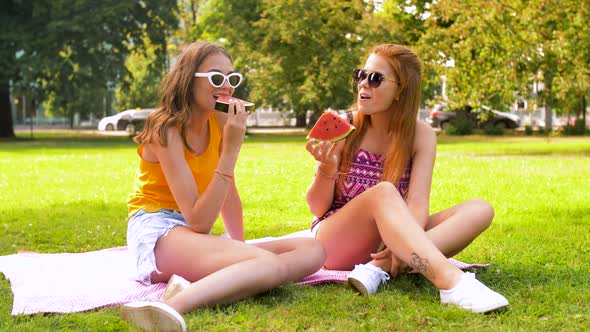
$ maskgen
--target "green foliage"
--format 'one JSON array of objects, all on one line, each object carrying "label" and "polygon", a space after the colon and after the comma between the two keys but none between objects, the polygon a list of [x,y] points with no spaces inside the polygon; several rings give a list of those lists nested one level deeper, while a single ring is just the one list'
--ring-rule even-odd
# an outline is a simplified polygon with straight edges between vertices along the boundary
[{"label": "green foliage", "polygon": [[537,133],[542,136],[546,136],[545,135],[549,134],[549,131],[542,127],[540,127],[537,129]]},{"label": "green foliage", "polygon": [[308,108],[318,113],[330,107],[336,109],[346,108],[352,101],[350,89],[350,70],[359,65],[361,54],[365,52],[362,39],[363,16],[367,15],[367,6],[359,1],[291,1],[287,0],[271,1],[225,1],[212,1],[209,14],[204,17],[199,30],[200,36],[209,36],[213,39],[223,38],[226,46],[235,58],[237,67],[242,66],[248,76],[248,87],[251,93],[250,98],[259,105],[268,105],[281,109],[293,109],[301,117]]},{"label": "green foliage", "polygon": [[[405,45],[415,45],[420,39],[425,32],[427,28],[425,21],[429,9],[432,4],[432,0],[409,0],[405,1],[397,0],[392,0],[383,2],[383,11],[375,15],[378,16],[384,16],[392,24],[397,28],[389,31],[396,34],[392,41]],[[404,38],[398,41],[395,37]]]},{"label": "green foliage", "polygon": [[445,134],[450,135],[461,135],[459,136],[469,135],[473,134],[474,130],[474,125],[472,121],[466,118],[462,117],[458,117],[450,121],[448,128],[445,130]]},{"label": "green foliage", "polygon": [[95,111],[96,99],[102,99],[107,90],[112,90],[115,84],[126,75],[124,63],[132,48],[139,50],[143,47],[142,39],[147,36],[154,45],[165,45],[167,30],[175,26],[176,18],[173,11],[177,1],[169,0],[164,1],[148,0],[137,2],[72,0],[32,1],[31,3],[10,1],[10,6],[21,15],[17,24],[8,28],[9,41],[16,45],[13,49],[19,57],[12,63],[20,75],[10,74],[16,90],[23,94],[35,96],[46,103],[52,113],[71,115],[75,112],[83,113]]},{"label": "green foliage", "polygon": [[[548,113],[567,95],[581,97],[588,92],[590,80],[587,73],[590,63],[587,46],[590,35],[590,28],[587,21],[590,6],[588,2],[569,1],[540,1],[506,0],[491,2],[477,0],[468,2],[440,1],[432,6],[431,15],[427,22],[428,28],[419,42],[426,56],[427,66],[432,67],[449,78],[449,93],[451,101],[460,104],[471,102],[480,102],[501,110],[514,101],[514,92],[527,99],[533,108],[546,104]],[[544,83],[544,89],[537,95],[530,95],[530,88],[533,82]],[[452,59],[454,66],[447,66]]]},{"label": "green foliage", "polygon": [[138,121],[132,121],[132,125],[134,126],[130,126],[129,135],[132,137],[138,134],[142,131],[143,131],[145,124],[145,120],[142,120]]},{"label": "green foliage", "polygon": [[[190,331],[250,330],[279,331],[356,331],[422,330],[567,331],[590,325],[590,267],[585,260],[589,253],[590,216],[588,212],[588,190],[590,181],[590,140],[583,138],[507,137],[439,137],[431,198],[431,214],[476,196],[489,201],[495,210],[494,223],[456,258],[465,262],[492,263],[491,267],[477,271],[477,278],[507,297],[510,302],[508,310],[488,315],[473,314],[440,304],[437,290],[420,275],[404,275],[388,282],[373,298],[358,297],[347,285],[286,286],[235,304],[196,310],[184,315]],[[126,200],[132,188],[137,164],[136,146],[127,137],[67,137],[54,135],[41,140],[21,140],[14,142],[0,142],[0,209],[0,255],[13,254],[22,249],[53,253],[90,251],[125,245],[126,223]],[[314,173],[314,162],[305,149],[305,137],[251,137],[246,138],[236,171],[237,184],[243,201],[247,239],[281,235],[308,228],[312,218],[306,206],[304,193]],[[128,325],[121,320],[117,307],[70,314],[10,315],[13,300],[9,280],[0,275],[0,331],[128,331]],[[219,234],[224,231],[218,221],[213,233]]]},{"label": "green foliage", "polygon": [[528,136],[532,136],[533,132],[533,126],[531,125],[525,125],[525,135]]},{"label": "green foliage", "polygon": [[163,74],[163,68],[157,64],[161,61],[159,56],[158,47],[154,45],[146,38],[143,39],[145,52],[133,52],[126,60],[125,65],[129,73],[122,81],[117,88],[115,92],[116,100],[113,107],[118,111],[123,111],[127,109],[146,108],[155,108],[158,103],[159,84]]},{"label": "green foliage", "polygon": [[321,112],[329,107],[340,109],[347,107],[352,101],[350,90],[350,70],[359,65],[359,56],[364,53],[358,29],[363,17],[364,8],[361,2],[345,1],[340,2],[309,0],[296,2],[287,0],[280,1],[268,1],[264,16],[257,24],[258,28],[265,33],[258,48],[261,53],[271,54],[278,64],[279,73],[271,76],[280,76],[284,78],[277,82],[269,82],[262,76],[253,75],[252,81],[262,85],[259,90],[277,89],[291,101],[291,107],[298,113],[311,109],[315,112]]},{"label": "green foliage", "polygon": [[[430,14],[431,0],[389,0],[383,2],[383,10],[368,17],[369,22],[365,30],[371,32],[367,34],[367,38],[372,41],[370,44],[386,43],[394,43],[408,46],[420,56],[424,62],[422,51],[418,46],[421,39],[428,29],[428,23],[427,18]],[[423,73],[422,96],[423,104],[432,104],[443,101],[440,95],[442,87],[441,74],[438,69],[432,66],[424,66]]]},{"label": "green foliage", "polygon": [[[590,23],[590,2],[573,0],[506,0],[492,1],[410,0],[372,1],[350,0],[341,1],[315,0],[175,0],[118,1],[61,0],[21,1],[4,1],[0,15],[0,63],[1,97],[7,99],[6,84],[11,79],[13,93],[44,104],[51,114],[70,116],[75,112],[100,112],[118,86],[116,109],[154,106],[158,78],[167,67],[166,54],[173,60],[184,44],[203,39],[217,42],[225,46],[233,56],[236,69],[246,75],[246,81],[236,92],[236,96],[254,101],[257,105],[296,111],[299,126],[306,110],[343,109],[351,103],[350,70],[362,64],[362,58],[372,46],[382,43],[404,44],[416,51],[425,63],[423,97],[430,103],[441,101],[441,75],[447,76],[448,105],[484,104],[503,111],[516,99],[527,100],[531,110],[546,106],[550,116],[552,111],[579,115],[590,90]],[[8,100],[0,108],[0,128],[12,120],[6,117]],[[532,83],[541,83],[545,87],[536,94],[531,94]]]},{"label": "green foliage", "polygon": [[[234,96],[252,101],[258,106],[263,106],[265,99],[250,94],[251,73],[260,70],[266,71],[263,65],[271,61],[268,55],[262,56],[256,52],[256,48],[261,38],[261,31],[253,25],[262,18],[263,0],[213,0],[199,5],[199,19],[192,22],[191,28],[187,32],[190,36],[190,40],[208,40],[220,43],[228,50],[233,59],[235,70],[245,74],[245,80],[235,92]],[[265,92],[270,96],[264,97],[271,99],[270,95],[276,93],[275,88]],[[272,106],[278,106],[278,98],[274,98]],[[263,79],[273,81],[275,78],[268,75]]]},{"label": "green foliage", "polygon": [[561,132],[563,135],[570,136],[578,136],[588,134],[590,134],[590,131],[586,126],[583,120],[581,119],[576,119],[574,125],[567,124],[567,125],[563,127]]},{"label": "green foliage", "polygon": [[448,77],[448,93],[451,105],[478,104],[485,104],[502,111],[513,100],[515,91],[520,91],[518,84],[522,78],[518,71],[519,67],[511,64],[506,65],[506,58],[520,51],[514,45],[510,32],[501,27],[509,26],[514,19],[514,9],[506,8],[502,2],[493,2],[473,1],[467,2],[441,1],[432,5],[431,14],[426,23],[428,27],[420,42],[426,66]]},{"label": "green foliage", "polygon": [[485,134],[485,135],[498,136],[500,136],[504,134],[505,132],[504,128],[490,124],[488,124],[483,127],[483,130]]}]

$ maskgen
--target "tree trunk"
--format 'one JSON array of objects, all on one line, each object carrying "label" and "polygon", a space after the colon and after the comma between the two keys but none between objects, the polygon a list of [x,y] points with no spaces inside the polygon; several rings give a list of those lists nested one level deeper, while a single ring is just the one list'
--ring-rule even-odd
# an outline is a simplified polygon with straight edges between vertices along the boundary
[{"label": "tree trunk", "polygon": [[553,128],[552,117],[552,108],[553,102],[552,87],[553,73],[548,70],[544,72],[545,96],[544,95],[545,102],[545,129],[547,132],[551,132]]},{"label": "tree trunk", "polygon": [[586,98],[584,95],[582,98],[582,119],[584,126],[585,128],[586,126],[586,111],[587,113],[586,106]]},{"label": "tree trunk", "polygon": [[12,117],[9,84],[8,80],[0,82],[0,138],[10,138],[15,137],[13,125],[13,121]]},{"label": "tree trunk", "polygon": [[70,129],[73,129],[74,127],[74,113],[73,109],[69,109],[71,110],[68,110],[69,119],[69,123]]},{"label": "tree trunk", "polygon": [[321,115],[322,115],[323,111],[318,108],[314,109],[310,117],[309,123],[308,124],[308,128],[309,128],[313,127]]},{"label": "tree trunk", "polygon": [[552,123],[552,109],[550,104],[546,102],[545,107],[545,129],[547,132],[551,132],[553,124]]},{"label": "tree trunk", "polygon": [[306,112],[300,112],[296,114],[296,127],[302,128],[306,127]]}]

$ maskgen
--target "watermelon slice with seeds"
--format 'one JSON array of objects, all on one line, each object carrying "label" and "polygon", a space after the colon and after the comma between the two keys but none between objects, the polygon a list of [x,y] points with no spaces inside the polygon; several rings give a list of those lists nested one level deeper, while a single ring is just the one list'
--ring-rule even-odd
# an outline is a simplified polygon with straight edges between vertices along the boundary
[{"label": "watermelon slice with seeds", "polygon": [[238,98],[232,97],[228,95],[220,95],[217,99],[215,105],[215,109],[222,112],[227,113],[229,108],[229,104],[230,100],[240,100],[244,102],[245,108],[248,113],[252,112],[254,108],[254,103],[246,101],[244,101]]},{"label": "watermelon slice with seeds", "polygon": [[324,141],[329,141],[336,142],[345,138],[356,128],[337,114],[328,112],[321,115],[309,133],[306,139],[314,139]]}]

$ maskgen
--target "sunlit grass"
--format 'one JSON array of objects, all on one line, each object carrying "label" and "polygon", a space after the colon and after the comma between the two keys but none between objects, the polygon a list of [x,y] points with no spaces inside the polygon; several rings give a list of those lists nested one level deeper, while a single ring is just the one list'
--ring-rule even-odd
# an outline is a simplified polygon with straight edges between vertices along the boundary
[{"label": "sunlit grass", "polygon": [[[493,138],[485,137],[451,138],[440,137],[431,198],[431,213],[465,200],[476,197],[486,199],[494,206],[496,213],[493,225],[457,258],[469,262],[493,263],[491,268],[477,273],[479,278],[506,296],[512,302],[508,310],[493,315],[476,315],[440,305],[436,290],[420,276],[404,276],[392,281],[374,297],[367,299],[358,297],[344,285],[288,286],[233,305],[197,311],[185,316],[190,330],[400,330],[433,329],[442,330],[577,330],[590,325],[590,188],[590,138]],[[128,138],[74,137],[51,136],[40,139],[0,143],[0,255],[9,255],[23,249],[50,252],[79,252],[125,245],[127,195],[131,192],[137,160],[135,146]],[[281,235],[308,227],[312,218],[306,207],[304,194],[313,173],[313,159],[305,152],[303,136],[264,137],[250,136],[243,147],[236,176],[243,203],[247,238]],[[117,308],[66,315],[42,315],[11,317],[12,295],[9,282],[0,276],[0,330],[127,330],[127,326],[119,320]],[[224,231],[219,223],[213,230],[218,234]]]}]

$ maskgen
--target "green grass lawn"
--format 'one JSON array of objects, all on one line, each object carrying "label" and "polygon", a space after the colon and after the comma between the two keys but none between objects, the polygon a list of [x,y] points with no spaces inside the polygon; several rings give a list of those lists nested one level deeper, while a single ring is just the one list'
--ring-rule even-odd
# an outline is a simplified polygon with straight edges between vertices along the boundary
[{"label": "green grass lawn", "polygon": [[[478,278],[507,297],[511,303],[507,310],[487,315],[473,314],[440,304],[436,289],[419,275],[405,275],[391,281],[375,296],[367,299],[358,296],[345,285],[335,284],[304,286],[290,285],[233,305],[195,311],[185,316],[189,330],[378,330],[584,330],[590,328],[590,138],[484,137],[452,138],[439,137],[438,155],[435,168],[431,201],[431,213],[470,198],[484,198],[494,206],[496,214],[492,227],[456,258],[467,262],[492,263],[491,267],[478,273]],[[125,245],[127,196],[131,192],[137,160],[135,146],[128,138],[82,137],[63,137],[54,135],[41,139],[0,142],[0,255],[13,254],[20,250],[31,250],[50,253],[87,251]],[[243,148],[236,175],[244,207],[246,238],[277,236],[307,228],[312,218],[305,205],[305,192],[313,173],[314,162],[305,150],[303,136],[249,136]],[[120,319],[116,308],[73,314],[54,314],[11,317],[12,295],[9,282],[0,275],[0,331],[96,330],[115,331],[129,329]],[[218,234],[223,231],[219,222],[213,230]]]}]

